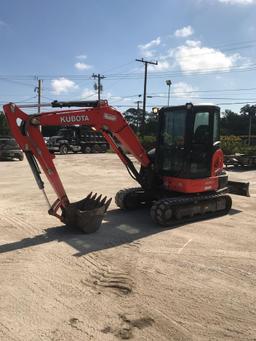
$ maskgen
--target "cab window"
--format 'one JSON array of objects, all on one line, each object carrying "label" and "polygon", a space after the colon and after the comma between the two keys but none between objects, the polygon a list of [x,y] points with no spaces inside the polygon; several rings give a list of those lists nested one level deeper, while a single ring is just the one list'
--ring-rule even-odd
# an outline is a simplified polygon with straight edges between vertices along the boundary
[{"label": "cab window", "polygon": [[194,126],[193,133],[193,143],[196,144],[209,144],[210,140],[210,122],[209,117],[210,119],[210,113],[208,112],[197,112],[195,116]]}]

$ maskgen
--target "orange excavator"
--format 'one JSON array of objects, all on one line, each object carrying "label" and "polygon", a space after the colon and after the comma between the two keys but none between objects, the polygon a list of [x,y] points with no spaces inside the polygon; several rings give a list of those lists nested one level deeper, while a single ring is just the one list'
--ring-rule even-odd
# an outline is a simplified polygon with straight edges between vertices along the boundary
[{"label": "orange excavator", "polygon": [[[159,121],[155,148],[148,153],[143,147],[135,134],[121,113],[113,108],[105,101],[77,101],[65,102],[55,101],[40,106],[51,106],[54,111],[46,112],[40,114],[28,115],[22,110],[23,106],[19,106],[13,103],[6,104],[3,108],[13,135],[26,156],[39,188],[42,190],[49,206],[49,214],[54,216],[69,227],[81,229],[85,233],[95,232],[101,225],[104,215],[110,205],[111,199],[90,193],[86,198],[74,203],[70,202],[64,188],[54,164],[53,160],[55,156],[49,152],[40,130],[40,126],[69,126],[86,125],[102,133],[106,140],[122,161],[130,174],[140,185],[135,188],[121,190],[116,194],[115,201],[120,208],[129,210],[144,206],[151,206],[150,212],[153,221],[164,226],[169,226],[226,214],[230,210],[232,203],[231,198],[228,194],[228,177],[223,168],[223,153],[220,147],[220,108],[213,105],[194,105],[190,103],[180,106],[164,107],[158,112]],[[42,169],[57,195],[56,201],[51,205],[44,189],[44,183],[40,175]],[[138,171],[128,154],[132,154],[141,165]]]}]

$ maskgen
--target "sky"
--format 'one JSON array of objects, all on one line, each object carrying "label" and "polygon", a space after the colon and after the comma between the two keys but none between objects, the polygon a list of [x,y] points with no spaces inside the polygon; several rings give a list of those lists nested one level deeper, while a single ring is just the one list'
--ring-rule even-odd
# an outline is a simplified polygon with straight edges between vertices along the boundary
[{"label": "sky", "polygon": [[97,99],[92,74],[99,74],[105,77],[102,81],[103,89],[102,98],[121,111],[137,106],[136,102],[142,100],[144,80],[144,64],[135,60],[143,58],[148,61],[158,62],[158,66],[149,64],[148,69],[147,94],[147,109],[167,105],[169,88],[165,80],[171,80],[170,93],[170,104],[175,105],[189,102],[219,104],[222,110],[229,109],[238,112],[245,103],[256,104],[256,0],[160,0],[156,1],[142,0],[42,0],[1,0],[0,7],[0,105],[8,102],[27,103],[37,102],[36,90],[38,79],[42,79],[42,102],[49,102],[56,100],[76,100]]}]

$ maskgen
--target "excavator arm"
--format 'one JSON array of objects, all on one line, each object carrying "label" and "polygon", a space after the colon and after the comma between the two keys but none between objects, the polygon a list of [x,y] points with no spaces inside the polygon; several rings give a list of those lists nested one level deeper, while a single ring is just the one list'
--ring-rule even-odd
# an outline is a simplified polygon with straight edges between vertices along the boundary
[{"label": "excavator arm", "polygon": [[[50,106],[54,108],[59,108],[82,107],[82,109],[71,109],[57,110],[34,115],[29,115],[22,111],[23,106],[18,106],[14,103],[10,103],[3,106],[12,134],[24,152],[27,158],[39,188],[42,190],[49,206],[49,214],[54,215],[67,225],[80,228],[86,233],[93,232],[98,229],[111,200],[100,196],[90,194],[84,199],[75,203],[70,203],[53,161],[55,156],[49,152],[40,129],[41,126],[71,126],[80,125],[92,127],[95,131],[100,131],[127,168],[130,174],[142,185],[142,179],[131,160],[126,155],[120,145],[126,150],[133,155],[144,168],[149,167],[150,163],[149,157],[137,137],[124,118],[121,113],[108,105],[107,101],[95,101],[61,102],[55,101],[47,105],[41,106]],[[57,195],[57,200],[51,205],[44,190],[44,183],[41,178],[39,164]]]}]

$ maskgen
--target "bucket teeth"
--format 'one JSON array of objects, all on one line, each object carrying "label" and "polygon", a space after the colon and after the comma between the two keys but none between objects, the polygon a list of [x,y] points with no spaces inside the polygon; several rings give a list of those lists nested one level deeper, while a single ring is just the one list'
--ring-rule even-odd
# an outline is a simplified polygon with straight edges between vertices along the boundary
[{"label": "bucket teeth", "polygon": [[101,201],[101,205],[104,205],[106,201],[107,197],[105,196]]},{"label": "bucket teeth", "polygon": [[65,224],[71,227],[78,228],[82,230],[86,233],[90,233],[94,232],[98,230],[102,222],[104,215],[108,208],[111,202],[111,198],[107,200],[107,197],[102,198],[102,194],[98,196],[97,193],[93,194],[92,191],[86,198],[74,203],[72,203],[67,207],[63,209],[63,216]]},{"label": "bucket teeth", "polygon": [[106,207],[105,212],[107,210],[112,200],[112,198],[108,199],[108,200],[105,205],[105,209]]},{"label": "bucket teeth", "polygon": [[97,198],[97,193],[96,193],[92,196],[91,200],[95,200],[96,196]]},{"label": "bucket teeth", "polygon": [[91,198],[91,196],[93,192],[90,192],[86,198],[85,199],[85,200]]},{"label": "bucket teeth", "polygon": [[100,194],[96,200],[97,205],[100,204],[100,199],[101,201],[102,193],[101,196]]}]

